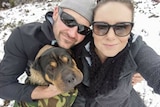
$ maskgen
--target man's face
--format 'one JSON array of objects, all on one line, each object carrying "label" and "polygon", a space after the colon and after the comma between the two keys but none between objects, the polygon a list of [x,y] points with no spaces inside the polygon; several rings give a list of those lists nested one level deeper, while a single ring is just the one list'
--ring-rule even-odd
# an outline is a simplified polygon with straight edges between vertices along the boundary
[{"label": "man's face", "polygon": [[[57,7],[54,10],[53,17],[54,23],[53,27],[53,31],[55,36],[55,40],[56,39],[59,46],[64,48],[67,49],[68,49],[77,44],[81,42],[86,37],[84,36],[88,33],[84,33],[88,31],[87,26],[89,29],[89,25],[90,25],[88,21],[83,17],[74,11],[73,11],[69,9],[61,9]],[[78,24],[80,24],[80,27],[76,26],[72,26],[75,25],[75,21]],[[85,31],[81,30],[78,29],[82,29],[85,28]],[[86,27],[82,27],[82,26],[86,26]]]}]

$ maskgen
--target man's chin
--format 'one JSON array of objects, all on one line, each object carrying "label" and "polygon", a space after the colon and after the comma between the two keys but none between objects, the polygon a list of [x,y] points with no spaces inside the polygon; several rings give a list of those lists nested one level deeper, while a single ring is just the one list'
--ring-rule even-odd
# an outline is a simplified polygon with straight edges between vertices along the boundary
[{"label": "man's chin", "polygon": [[70,44],[59,44],[59,46],[66,49],[69,49],[73,46]]}]

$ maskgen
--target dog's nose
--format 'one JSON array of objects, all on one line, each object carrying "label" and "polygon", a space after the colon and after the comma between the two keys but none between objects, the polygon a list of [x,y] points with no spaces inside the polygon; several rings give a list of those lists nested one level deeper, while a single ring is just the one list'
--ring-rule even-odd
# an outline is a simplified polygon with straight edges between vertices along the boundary
[{"label": "dog's nose", "polygon": [[64,78],[66,83],[69,84],[75,84],[76,82],[76,78],[74,74],[71,73],[67,74]]}]

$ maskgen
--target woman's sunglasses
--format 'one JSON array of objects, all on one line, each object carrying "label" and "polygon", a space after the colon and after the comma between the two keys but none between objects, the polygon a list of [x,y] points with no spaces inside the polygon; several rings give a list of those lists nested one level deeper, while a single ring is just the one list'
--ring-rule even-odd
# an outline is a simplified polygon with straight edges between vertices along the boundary
[{"label": "woman's sunglasses", "polygon": [[96,35],[101,36],[105,36],[103,35],[107,34],[111,27],[113,28],[114,32],[117,36],[121,37],[128,36],[126,35],[130,34],[134,24],[131,22],[123,22],[112,25],[109,24],[104,22],[93,22],[92,25],[93,31]]},{"label": "woman's sunglasses", "polygon": [[80,34],[84,35],[85,36],[91,32],[91,29],[88,27],[84,25],[78,24],[74,18],[72,16],[65,12],[60,8],[59,9],[59,14],[62,22],[67,26],[71,28],[77,26],[78,28],[77,32]]}]

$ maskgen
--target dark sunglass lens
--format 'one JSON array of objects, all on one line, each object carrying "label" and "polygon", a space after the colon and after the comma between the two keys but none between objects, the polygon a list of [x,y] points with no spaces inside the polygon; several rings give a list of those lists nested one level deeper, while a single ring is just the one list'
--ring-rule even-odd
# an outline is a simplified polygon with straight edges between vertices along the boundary
[{"label": "dark sunglass lens", "polygon": [[87,26],[81,25],[79,23],[78,28],[78,33],[83,34],[81,35],[86,35],[90,32],[90,28],[86,27]]},{"label": "dark sunglass lens", "polygon": [[114,30],[116,34],[116,35],[121,36],[126,36],[131,32],[132,28],[132,23],[121,23],[123,24],[118,24],[114,26]]},{"label": "dark sunglass lens", "polygon": [[69,27],[72,27],[77,26],[77,23],[74,18],[70,15],[64,12],[62,12],[61,16],[60,16],[63,23]]},{"label": "dark sunglass lens", "polygon": [[67,27],[72,27],[76,26],[76,24],[74,20],[63,19],[63,23],[65,23],[65,25],[69,26]]},{"label": "dark sunglass lens", "polygon": [[101,36],[105,35],[108,31],[109,29],[109,25],[108,24],[95,22],[93,25],[93,32],[97,35]]}]

